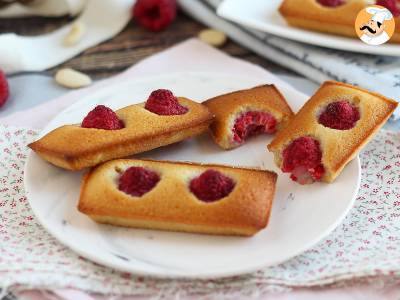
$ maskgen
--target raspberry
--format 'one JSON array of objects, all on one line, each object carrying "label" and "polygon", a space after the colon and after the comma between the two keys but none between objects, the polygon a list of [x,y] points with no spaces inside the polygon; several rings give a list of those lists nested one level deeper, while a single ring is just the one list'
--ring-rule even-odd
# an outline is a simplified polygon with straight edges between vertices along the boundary
[{"label": "raspberry", "polygon": [[152,171],[146,169],[142,167],[129,167],[121,176],[120,175],[118,189],[132,196],[140,197],[155,187],[160,180],[160,178],[158,174]]},{"label": "raspberry", "polygon": [[137,21],[140,24],[144,27],[152,31],[159,31],[165,28],[175,19],[177,10],[176,0],[137,0],[133,8],[133,16]]},{"label": "raspberry", "polygon": [[277,120],[270,114],[265,112],[249,111],[239,116],[235,121],[233,129],[232,128],[234,141],[242,144],[247,137],[257,135],[263,133],[274,133],[276,130]]},{"label": "raspberry", "polygon": [[9,95],[9,87],[6,76],[5,75],[1,69],[0,72],[0,107],[2,107],[8,99]]},{"label": "raspberry", "polygon": [[324,168],[321,162],[322,155],[319,142],[313,138],[306,136],[308,137],[301,137],[296,139],[284,149],[283,154],[282,172],[291,172],[291,179],[300,183],[301,184],[308,184],[321,179],[324,173]]},{"label": "raspberry", "polygon": [[185,114],[189,109],[179,104],[178,100],[171,91],[164,89],[160,89],[152,92],[146,102],[145,107],[148,110],[159,115],[178,115]]},{"label": "raspberry", "polygon": [[93,128],[109,130],[115,130],[124,128],[123,122],[121,121],[113,110],[103,105],[98,105],[91,111],[88,114],[82,121],[81,127],[86,128]]},{"label": "raspberry", "polygon": [[345,100],[334,102],[329,104],[326,108],[320,115],[318,120],[320,124],[333,129],[343,130],[347,130],[353,128],[358,120],[360,119],[360,114],[358,108],[353,105]]},{"label": "raspberry", "polygon": [[390,10],[393,16],[395,17],[399,17],[400,15],[400,9],[398,5],[397,7],[396,0],[377,0],[376,3],[376,5],[384,6],[385,7],[389,10]]},{"label": "raspberry", "polygon": [[212,202],[220,199],[227,196],[231,192],[235,186],[234,181],[230,178],[215,170],[209,169],[201,174],[201,175],[191,180],[190,185],[190,189],[193,194],[199,199],[205,202]]},{"label": "raspberry", "polygon": [[346,2],[343,0],[317,0],[318,3],[324,6],[331,7],[336,7],[344,4]]}]

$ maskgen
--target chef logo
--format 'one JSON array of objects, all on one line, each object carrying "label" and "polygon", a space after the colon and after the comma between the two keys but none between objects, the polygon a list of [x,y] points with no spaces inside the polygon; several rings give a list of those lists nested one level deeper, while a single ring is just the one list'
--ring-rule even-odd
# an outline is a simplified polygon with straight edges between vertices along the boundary
[{"label": "chef logo", "polygon": [[376,5],[372,5],[367,7],[359,12],[355,23],[355,27],[357,34],[361,40],[365,43],[369,45],[380,45],[387,42],[390,39],[394,32],[395,26],[395,22],[393,17],[390,11],[385,7]]}]

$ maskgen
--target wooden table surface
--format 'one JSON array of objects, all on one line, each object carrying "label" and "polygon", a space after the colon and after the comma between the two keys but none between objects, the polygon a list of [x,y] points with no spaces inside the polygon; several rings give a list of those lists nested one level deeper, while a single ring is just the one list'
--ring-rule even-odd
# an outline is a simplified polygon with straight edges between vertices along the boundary
[{"label": "wooden table surface", "polygon": [[[95,78],[107,77],[120,72],[135,63],[151,55],[196,35],[206,27],[180,12],[172,25],[160,33],[154,33],[142,28],[132,21],[127,26],[120,34],[110,40],[89,49],[78,56],[53,69],[46,71],[52,73],[59,68],[66,67],[71,67],[82,71]],[[23,35],[36,35],[51,31],[72,20],[68,17],[54,18],[46,18],[34,17],[32,18],[0,19],[0,33],[11,32]],[[229,41],[220,49],[233,56],[246,60],[257,64],[268,69],[273,72],[288,74],[294,73],[256,55],[234,42]]]}]

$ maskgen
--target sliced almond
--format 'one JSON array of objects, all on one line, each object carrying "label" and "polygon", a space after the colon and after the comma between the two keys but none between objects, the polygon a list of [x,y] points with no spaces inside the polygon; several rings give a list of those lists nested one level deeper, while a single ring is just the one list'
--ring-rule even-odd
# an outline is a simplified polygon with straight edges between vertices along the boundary
[{"label": "sliced almond", "polygon": [[55,81],[60,85],[69,88],[79,88],[87,86],[91,84],[92,82],[91,78],[87,75],[78,71],[74,70],[70,68],[63,68],[65,69],[60,69],[55,75]]},{"label": "sliced almond", "polygon": [[227,40],[227,38],[224,32],[218,30],[212,29],[205,29],[200,32],[198,36],[200,40],[210,45],[217,47],[219,47],[225,44]]},{"label": "sliced almond", "polygon": [[76,21],[76,22],[72,24],[70,31],[64,39],[63,44],[66,46],[72,46],[76,44],[81,40],[84,35],[86,31],[86,27],[85,24],[79,21]]}]

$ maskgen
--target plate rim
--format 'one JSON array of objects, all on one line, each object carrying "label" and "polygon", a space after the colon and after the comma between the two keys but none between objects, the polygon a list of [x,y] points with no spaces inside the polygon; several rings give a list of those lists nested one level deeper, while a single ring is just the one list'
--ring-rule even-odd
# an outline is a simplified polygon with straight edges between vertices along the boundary
[{"label": "plate rim", "polygon": [[[328,226],[326,230],[317,237],[301,247],[291,255],[285,258],[277,259],[267,264],[261,264],[257,263],[249,264],[235,271],[213,271],[199,275],[193,274],[182,274],[178,273],[174,274],[166,274],[143,271],[134,270],[97,257],[86,251],[81,249],[73,243],[71,243],[55,230],[40,218],[41,213],[38,212],[30,199],[27,176],[29,163],[37,154],[33,151],[29,149],[24,167],[24,186],[26,197],[31,208],[41,226],[59,242],[76,253],[89,261],[97,263],[105,267],[109,267],[117,271],[128,272],[140,276],[146,276],[161,279],[216,279],[249,274],[258,270],[268,267],[274,266],[289,260],[295,257],[314,246],[332,232],[344,219],[348,214],[350,210],[353,206],[360,187],[361,177],[361,166],[358,154],[355,158],[358,170],[357,177],[357,183],[354,189],[351,200],[348,203],[345,210],[341,213],[340,218],[337,218],[335,222]],[[190,71],[188,72],[183,71],[158,75],[150,75],[142,77],[138,79],[126,79],[112,86],[123,85],[128,83],[154,80],[154,78],[168,78],[172,76],[181,76],[184,74],[188,74],[214,76],[223,76],[229,78],[242,78],[258,80],[254,77],[230,75],[230,73],[216,72],[196,72]],[[54,116],[41,131],[39,137],[53,121],[68,110],[71,106],[78,105],[88,97],[92,97],[92,93],[68,106]],[[288,90],[288,87],[274,83],[284,90]],[[111,88],[111,86],[106,86],[99,89],[98,91]],[[293,92],[308,96],[300,92],[293,88]]]},{"label": "plate rim", "polygon": [[368,45],[358,40],[343,36],[324,33],[292,27],[286,24],[286,26],[272,22],[268,23],[261,23],[260,21],[241,18],[240,16],[232,14],[230,10],[226,8],[237,2],[234,0],[225,0],[217,7],[217,15],[221,17],[247,27],[258,30],[265,33],[271,34],[279,38],[284,38],[309,45],[319,46],[329,49],[343,50],[343,51],[375,55],[393,56],[398,57],[400,56],[400,45],[392,44],[388,44],[379,45],[379,47]]}]

